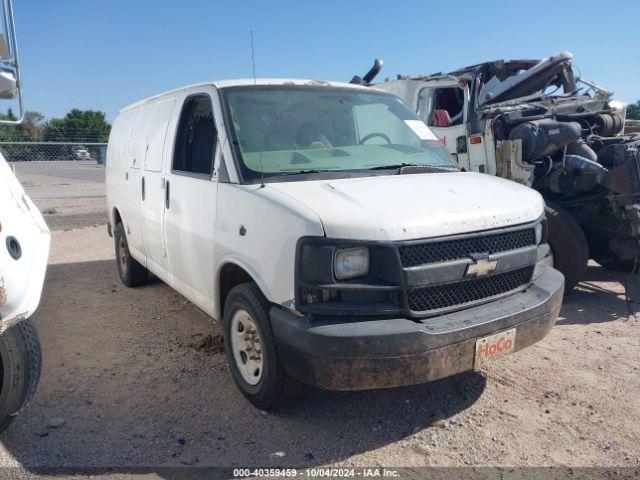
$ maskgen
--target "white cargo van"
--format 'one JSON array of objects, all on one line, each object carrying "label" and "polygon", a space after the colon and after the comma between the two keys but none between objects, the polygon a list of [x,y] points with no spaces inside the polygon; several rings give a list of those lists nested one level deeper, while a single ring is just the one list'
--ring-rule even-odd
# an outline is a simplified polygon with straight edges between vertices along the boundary
[{"label": "white cargo van", "polygon": [[424,123],[397,97],[375,89],[349,84],[301,80],[238,80],[195,85],[156,96],[121,110],[112,128],[107,154],[107,198],[119,277],[130,287],[146,283],[150,271],[223,324],[227,357],[232,375],[243,394],[256,406],[269,409],[291,398],[302,382],[340,391],[417,384],[472,369],[489,359],[519,350],[543,338],[554,324],[562,301],[563,276],[542,261],[548,251],[543,199],[536,191],[503,179],[458,171],[451,157]]}]

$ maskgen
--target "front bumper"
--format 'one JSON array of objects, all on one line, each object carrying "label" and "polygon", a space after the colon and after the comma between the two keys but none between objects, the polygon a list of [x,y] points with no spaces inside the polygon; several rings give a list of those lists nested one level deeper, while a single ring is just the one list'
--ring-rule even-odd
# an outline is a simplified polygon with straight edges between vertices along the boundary
[{"label": "front bumper", "polygon": [[359,390],[417,384],[453,375],[474,368],[476,339],[507,329],[516,328],[515,350],[520,350],[542,339],[550,330],[556,321],[562,302],[564,279],[561,273],[547,266],[541,266],[542,273],[527,290],[490,303],[424,320],[414,320],[402,318],[380,319],[297,317],[275,306],[270,310],[271,322],[279,356],[289,374],[305,383],[333,390]]}]

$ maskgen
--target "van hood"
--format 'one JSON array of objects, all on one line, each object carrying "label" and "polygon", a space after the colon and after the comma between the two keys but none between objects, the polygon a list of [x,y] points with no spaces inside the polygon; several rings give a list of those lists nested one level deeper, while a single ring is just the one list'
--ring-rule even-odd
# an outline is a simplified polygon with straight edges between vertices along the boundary
[{"label": "van hood", "polygon": [[534,190],[511,181],[484,174],[454,172],[441,173],[398,175],[314,181],[268,183],[269,187],[293,198],[313,211],[321,219],[326,237],[344,239],[386,241],[395,241],[453,235],[526,223],[537,220],[544,212],[543,198]]}]

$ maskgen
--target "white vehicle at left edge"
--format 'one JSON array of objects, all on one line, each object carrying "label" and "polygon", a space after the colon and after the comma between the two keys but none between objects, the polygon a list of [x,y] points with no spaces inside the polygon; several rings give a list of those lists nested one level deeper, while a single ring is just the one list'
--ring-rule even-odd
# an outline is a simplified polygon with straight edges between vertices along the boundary
[{"label": "white vehicle at left edge", "polygon": [[[0,153],[0,374],[0,432],[7,428],[20,411],[26,406],[36,391],[42,365],[40,343],[30,318],[39,305],[49,254],[50,232],[41,214],[26,193],[2,155]],[[20,109],[20,118],[16,121],[1,120],[5,124],[21,123],[24,111],[23,107],[11,1],[0,2],[4,22],[0,22],[0,69],[3,73],[0,79],[0,98],[7,99],[18,98]]]}]

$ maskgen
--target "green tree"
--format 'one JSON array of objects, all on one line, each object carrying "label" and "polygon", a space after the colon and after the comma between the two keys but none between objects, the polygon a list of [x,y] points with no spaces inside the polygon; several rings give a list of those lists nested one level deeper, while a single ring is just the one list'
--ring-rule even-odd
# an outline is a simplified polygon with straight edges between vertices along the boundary
[{"label": "green tree", "polygon": [[[26,111],[24,115],[24,120],[21,124],[13,125],[4,125],[0,126],[0,141],[25,141],[25,142],[41,140],[44,128],[44,117],[41,113],[33,111]],[[0,114],[0,119],[16,121],[17,118],[10,107],[5,114]]]},{"label": "green tree", "polygon": [[22,130],[25,141],[41,141],[43,137],[45,124],[45,117],[41,113],[34,111],[25,111],[23,123],[18,127]]},{"label": "green tree", "polygon": [[44,130],[44,141],[61,141],[82,143],[85,142],[107,142],[111,126],[106,120],[106,115],[101,111],[73,109],[63,118],[55,118],[46,123]]},{"label": "green tree", "polygon": [[630,119],[640,120],[640,100],[639,100],[634,103],[628,105],[626,113],[627,114],[627,118]]},{"label": "green tree", "polygon": [[2,115],[2,119],[3,119],[14,121],[18,119],[15,116],[11,107],[10,106],[7,110],[7,111],[6,115]]},{"label": "green tree", "polygon": [[24,124],[32,129],[37,128],[43,128],[45,119],[44,115],[38,112],[34,111],[26,111],[24,115]]}]

